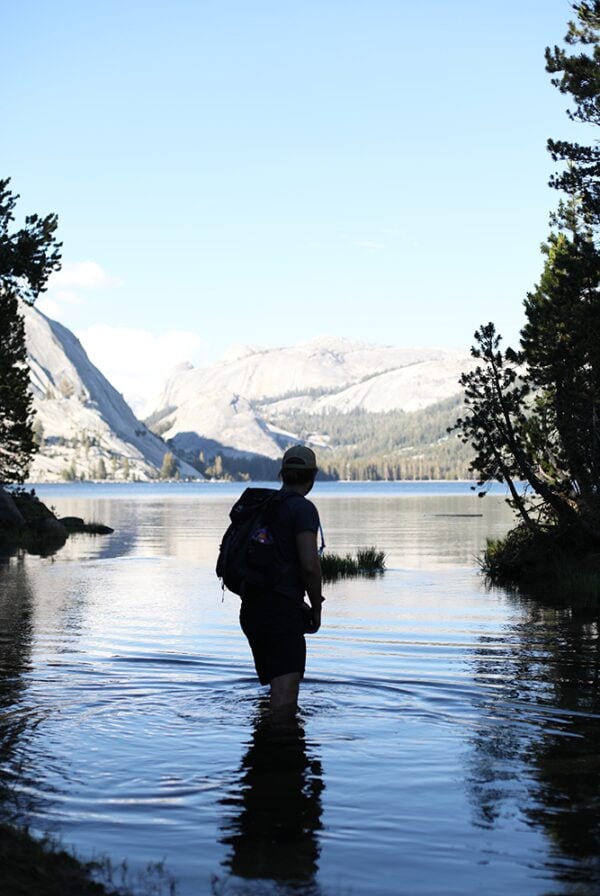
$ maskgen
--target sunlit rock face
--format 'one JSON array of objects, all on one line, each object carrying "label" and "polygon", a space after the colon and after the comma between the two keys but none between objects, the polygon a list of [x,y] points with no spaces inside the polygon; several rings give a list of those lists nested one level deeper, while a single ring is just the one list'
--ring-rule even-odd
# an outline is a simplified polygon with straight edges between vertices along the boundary
[{"label": "sunlit rock face", "polygon": [[[163,441],[151,432],[137,419],[124,399],[90,361],[79,341],[70,330],[24,303],[21,308],[25,317],[28,362],[31,372],[31,386],[34,402],[36,435],[41,447],[32,464],[30,475],[32,481],[48,481],[72,478],[150,479],[156,476],[168,448]],[[181,475],[199,475],[190,467],[181,463]]]},{"label": "sunlit rock face", "polygon": [[225,446],[225,453],[255,453],[274,458],[281,456],[282,448],[296,437],[277,424],[296,411],[316,413],[332,410],[345,413],[357,412],[416,411],[457,394],[460,373],[472,368],[473,362],[467,352],[446,349],[385,347],[335,338],[319,338],[296,346],[270,349],[249,346],[235,347],[220,362],[201,368],[185,367],[175,372],[167,382],[153,417],[162,421],[161,434],[183,450],[201,448],[203,439]]},{"label": "sunlit rock face", "polygon": [[[137,419],[127,403],[89,359],[74,333],[30,306],[22,306],[26,321],[28,357],[36,415],[36,434],[42,446],[32,465],[31,480],[58,480],[63,478],[110,479],[147,479],[155,477],[169,448],[180,456],[180,476],[201,476],[183,460],[209,462],[218,454],[229,458],[277,460],[289,444],[303,439],[292,425],[295,413],[418,411],[459,393],[459,373],[472,368],[473,362],[466,352],[445,349],[388,347],[336,338],[319,338],[290,347],[272,348],[244,345],[231,348],[220,362],[197,368],[187,363],[176,366],[147,425]],[[314,446],[326,448],[328,439],[314,431],[309,440]]]}]

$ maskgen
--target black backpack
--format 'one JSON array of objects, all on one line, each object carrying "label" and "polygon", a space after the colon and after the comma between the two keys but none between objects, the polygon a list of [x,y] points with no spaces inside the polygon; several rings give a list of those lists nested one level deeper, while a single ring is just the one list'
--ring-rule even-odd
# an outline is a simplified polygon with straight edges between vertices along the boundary
[{"label": "black backpack", "polygon": [[277,584],[282,574],[275,541],[270,526],[273,515],[281,501],[290,496],[290,492],[267,488],[247,488],[233,506],[229,515],[231,522],[223,537],[219,550],[215,574],[221,579],[223,587],[243,597],[246,586],[250,585],[260,589],[267,589]]}]

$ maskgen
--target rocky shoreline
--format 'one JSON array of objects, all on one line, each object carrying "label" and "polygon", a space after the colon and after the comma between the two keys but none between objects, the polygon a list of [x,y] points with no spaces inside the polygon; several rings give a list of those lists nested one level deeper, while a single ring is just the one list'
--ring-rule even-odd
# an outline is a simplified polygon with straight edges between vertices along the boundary
[{"label": "rocky shoreline", "polygon": [[97,523],[86,523],[82,518],[70,516],[60,518],[38,498],[33,489],[15,488],[9,490],[0,485],[0,550],[3,554],[24,550],[29,553],[44,556],[54,553],[64,545],[70,535],[77,533],[100,535],[111,534],[114,530],[107,526]]}]

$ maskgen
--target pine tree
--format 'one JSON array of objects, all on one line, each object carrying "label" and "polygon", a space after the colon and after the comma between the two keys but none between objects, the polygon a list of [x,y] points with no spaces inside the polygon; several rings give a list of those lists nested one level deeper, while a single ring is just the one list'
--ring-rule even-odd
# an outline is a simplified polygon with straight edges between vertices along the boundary
[{"label": "pine tree", "polygon": [[174,456],[172,452],[166,452],[163,458],[160,474],[160,479],[174,479],[177,471],[177,464]]},{"label": "pine tree", "polygon": [[[600,539],[600,253],[597,246],[600,222],[600,152],[596,144],[586,147],[572,142],[549,140],[548,147],[555,160],[566,162],[566,169],[553,177],[550,185],[567,193],[551,219],[554,229],[544,249],[546,260],[540,282],[525,300],[526,323],[521,334],[521,352],[510,354],[499,352],[492,323],[477,333],[478,343],[472,354],[485,360],[485,367],[463,377],[469,413],[457,423],[464,439],[472,443],[477,453],[474,464],[483,482],[495,477],[510,484],[516,478],[528,480],[541,502],[536,504],[536,521],[513,492],[513,499],[528,528],[551,525]],[[546,50],[547,71],[562,75],[552,82],[576,101],[570,118],[598,126],[600,122],[600,0],[574,4],[577,21],[569,23],[566,46],[579,45],[583,52],[575,53],[556,47]],[[502,371],[511,360],[518,364],[528,384],[520,387],[516,371],[504,380]]]},{"label": "pine tree", "polygon": [[0,482],[23,482],[27,476],[31,459],[36,448],[33,432],[33,418],[26,356],[24,319],[19,309],[19,300],[32,304],[45,287],[50,273],[60,268],[60,244],[56,242],[57,217],[52,214],[42,218],[37,215],[30,215],[25,218],[25,226],[13,232],[14,213],[17,197],[9,189],[9,179],[0,180]]},{"label": "pine tree", "polygon": [[570,238],[559,232],[546,248],[547,260],[539,285],[525,300],[527,321],[522,332],[522,344],[531,382],[538,394],[537,416],[544,412],[543,438],[546,448],[546,474],[552,478],[554,486],[565,494],[576,493],[578,502],[591,512],[597,498],[600,470],[600,256],[589,238]]},{"label": "pine tree", "polygon": [[24,318],[19,309],[18,299],[14,294],[6,293],[0,297],[0,481],[22,483],[27,477],[30,460],[37,448],[34,437],[32,399],[29,389],[29,370],[26,363],[25,328]]},{"label": "pine tree", "polygon": [[[550,185],[566,194],[552,218],[555,229],[544,249],[546,261],[540,282],[524,302],[527,320],[520,337],[531,382],[538,394],[534,427],[539,424],[539,448],[546,456],[546,473],[553,486],[577,512],[587,533],[600,538],[600,253],[598,247],[600,220],[600,150],[596,141],[586,146],[570,141],[548,140],[548,147],[554,160],[565,162],[567,167],[551,179]],[[568,113],[572,120],[598,127],[600,123],[600,1],[575,3],[576,21],[570,22],[565,40],[567,48],[546,49],[546,66],[559,90],[573,99],[574,107]]]},{"label": "pine tree", "polygon": [[36,447],[38,449],[42,448],[44,444],[44,430],[43,425],[39,417],[36,417],[33,423],[33,436]]},{"label": "pine tree", "polygon": [[[600,125],[600,0],[592,2],[581,2],[573,4],[578,20],[569,22],[565,43],[569,47],[579,46],[583,52],[571,53],[566,49],[556,46],[546,49],[546,68],[548,72],[557,76],[551,82],[564,94],[570,95],[576,105],[567,113],[572,120],[596,126]],[[565,170],[551,177],[551,186],[563,192],[579,206],[579,215],[590,226],[598,226],[600,222],[600,149],[597,142],[587,146],[571,141],[549,139],[548,148],[554,160],[568,163]],[[571,202],[559,206],[558,219],[568,217]]]}]

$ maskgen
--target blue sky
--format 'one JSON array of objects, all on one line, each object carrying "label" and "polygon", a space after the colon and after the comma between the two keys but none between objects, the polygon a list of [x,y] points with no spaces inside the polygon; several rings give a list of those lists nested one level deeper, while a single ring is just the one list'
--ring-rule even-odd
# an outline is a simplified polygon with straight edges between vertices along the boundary
[{"label": "blue sky", "polygon": [[148,0],[106,0],[102,3],[25,1],[4,5],[2,16],[4,73],[0,94],[4,127],[2,176],[11,176],[21,211],[58,212],[65,267],[38,306],[77,332],[93,359],[130,398],[153,389],[168,366],[187,357],[197,364],[216,359],[232,343],[279,345],[329,334],[393,345],[469,347],[475,327],[491,318],[511,342],[522,324],[522,300],[539,276],[549,213],[559,197],[546,186],[554,166],[545,148],[547,138],[573,133],[565,112],[569,100],[552,87],[544,68],[544,47],[561,41],[571,14],[568,0],[507,0],[502,3],[386,0],[293,2],[174,0],[169,5]]}]

